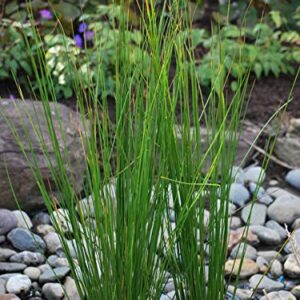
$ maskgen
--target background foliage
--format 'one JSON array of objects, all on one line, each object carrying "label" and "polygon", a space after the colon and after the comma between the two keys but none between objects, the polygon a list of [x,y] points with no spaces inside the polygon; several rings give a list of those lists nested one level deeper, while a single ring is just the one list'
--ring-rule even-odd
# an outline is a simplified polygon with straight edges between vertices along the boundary
[{"label": "background foliage", "polygon": [[[244,1],[238,0],[232,2],[229,10],[227,1],[222,1],[212,13],[212,20],[203,26],[201,21],[206,10],[212,5],[210,1],[183,1],[182,5],[188,5],[192,14],[193,30],[189,32],[182,32],[186,37],[186,42],[191,42],[196,52],[200,49],[201,54],[196,61],[196,66],[201,86],[210,87],[214,71],[211,67],[211,61],[218,61],[220,54],[210,49],[218,49],[218,44],[222,43],[224,52],[230,53],[223,62],[224,74],[230,73],[231,88],[236,89],[236,78],[250,70],[259,79],[263,76],[279,76],[283,74],[294,74],[296,68],[300,61],[300,4],[297,0],[288,1],[270,0]],[[121,10],[117,5],[109,4],[110,1],[103,1],[85,0],[76,1],[70,0],[51,1],[33,0],[30,3],[34,20],[34,25],[38,30],[49,69],[54,79],[56,97],[63,99],[73,97],[74,72],[70,72],[66,58],[71,59],[74,66],[86,76],[95,77],[95,66],[101,64],[105,74],[105,91],[101,91],[102,94],[113,95],[115,70],[115,58],[117,54],[112,42],[119,33],[118,27]],[[28,79],[32,80],[33,90],[37,90],[36,85],[32,77],[32,71],[26,43],[30,45],[32,54],[36,51],[31,35],[31,24],[25,1],[17,1],[13,0],[3,2],[0,23],[0,80],[15,79],[30,93],[32,88],[28,83]],[[127,31],[126,41],[131,49],[130,59],[135,63],[140,57],[142,34],[138,27],[142,17],[138,12],[140,7],[144,5],[144,1],[135,1],[131,0],[126,2],[133,30]],[[147,58],[140,65],[140,72],[145,76],[148,70],[147,65]],[[164,1],[157,1],[157,11],[163,5]],[[101,48],[101,58],[95,50]],[[87,88],[87,83],[83,83],[83,87]]]}]

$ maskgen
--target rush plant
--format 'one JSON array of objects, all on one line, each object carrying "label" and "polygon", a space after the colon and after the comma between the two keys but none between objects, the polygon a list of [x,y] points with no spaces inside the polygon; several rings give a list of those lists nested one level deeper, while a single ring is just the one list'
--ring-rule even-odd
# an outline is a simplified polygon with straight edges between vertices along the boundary
[{"label": "rush plant", "polygon": [[[87,71],[84,78],[69,59],[69,68],[75,73],[74,88],[82,123],[78,128],[82,139],[85,185],[82,195],[76,195],[73,181],[67,174],[66,152],[60,150],[57,135],[64,136],[65,128],[54,126],[53,114],[50,107],[50,101],[56,102],[56,95],[52,76],[45,59],[44,49],[38,48],[38,56],[32,55],[32,64],[43,105],[58,171],[52,165],[48,148],[39,130],[39,126],[32,119],[32,124],[52,173],[52,181],[59,192],[55,200],[47,183],[42,178],[33,148],[23,147],[18,131],[14,133],[21,149],[32,165],[32,170],[60,238],[81,298],[90,300],[107,299],[159,299],[168,273],[174,278],[176,299],[194,299],[223,300],[226,292],[224,281],[224,264],[227,253],[228,221],[228,191],[232,178],[231,169],[233,165],[239,130],[239,123],[244,111],[244,101],[248,76],[238,77],[235,92],[231,99],[226,99],[223,91],[227,78],[225,62],[227,54],[221,43],[211,51],[220,54],[212,63],[211,91],[207,100],[202,99],[191,45],[178,33],[191,28],[187,12],[181,8],[177,0],[170,1],[167,18],[162,14],[156,15],[154,1],[148,0],[143,8],[142,20],[143,40],[138,62],[147,61],[149,72],[145,75],[138,64],[130,63],[131,49],[126,42],[128,26],[126,12],[122,14],[121,23],[115,25],[119,33],[113,41],[116,52],[114,95],[115,121],[110,118],[103,65],[101,48],[97,50],[99,63],[93,77]],[[169,222],[170,208],[174,210],[176,228]],[[33,37],[38,45],[41,38],[33,27]],[[91,80],[87,90],[83,88],[87,80]],[[60,113],[57,109],[56,114],[59,120]],[[103,97],[99,99],[101,89]],[[66,227],[62,226],[62,218]]]}]

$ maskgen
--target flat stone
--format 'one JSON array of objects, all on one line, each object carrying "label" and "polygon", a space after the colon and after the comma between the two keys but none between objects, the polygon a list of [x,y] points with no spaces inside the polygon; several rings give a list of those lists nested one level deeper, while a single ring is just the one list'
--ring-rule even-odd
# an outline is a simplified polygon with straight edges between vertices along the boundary
[{"label": "flat stone", "polygon": [[9,233],[7,237],[8,239],[16,249],[21,250],[21,251],[26,250],[36,252],[44,252],[46,247],[45,243],[41,237],[35,234],[34,234],[27,229],[23,228],[15,228]]},{"label": "flat stone", "polygon": [[299,198],[295,196],[284,196],[286,195],[278,197],[269,207],[268,210],[268,214],[269,218],[283,224],[288,223],[286,224],[291,224],[298,218],[300,218],[300,198]]},{"label": "flat stone", "polygon": [[270,220],[264,225],[268,228],[275,230],[280,236],[282,240],[286,239],[287,237],[287,233],[285,229],[277,222],[273,220]]},{"label": "flat stone", "polygon": [[6,241],[6,237],[4,235],[0,235],[0,244],[1,244]]},{"label": "flat stone", "polygon": [[76,300],[80,300],[80,297],[75,283],[74,279],[68,276],[67,276],[64,284],[65,294],[66,292],[66,297],[64,297],[64,300],[70,300],[68,299]]},{"label": "flat stone", "polygon": [[280,291],[276,292],[277,291],[269,293],[268,292],[267,296],[264,296],[260,299],[263,300],[296,300],[295,296],[291,293],[287,291]]},{"label": "flat stone", "polygon": [[253,182],[257,183],[259,182],[261,183],[265,180],[266,174],[265,170],[261,167],[259,166],[255,166],[257,167],[251,167],[245,171],[244,169],[244,181],[247,182]]},{"label": "flat stone", "polygon": [[18,210],[15,210],[11,212],[16,216],[17,222],[17,227],[22,228],[30,229],[34,226],[33,225],[31,221],[31,220],[26,212]]},{"label": "flat stone", "polygon": [[255,274],[257,275],[253,275],[249,280],[249,281],[251,288],[256,289],[256,287],[258,291],[266,290],[267,292],[272,291],[280,290],[284,288],[284,284],[278,281],[275,281],[271,279],[266,276],[259,274]]},{"label": "flat stone", "polygon": [[25,293],[30,289],[31,285],[31,281],[28,276],[24,275],[17,275],[19,276],[15,276],[8,279],[6,286],[7,291],[10,293],[16,294]]},{"label": "flat stone", "polygon": [[10,210],[4,209],[0,209],[0,235],[3,235],[7,233],[13,229],[17,227],[17,220],[15,216]]},{"label": "flat stone", "polygon": [[267,207],[265,205],[261,204],[254,203],[252,206],[251,204],[243,208],[242,211],[241,215],[242,219],[246,224],[257,225],[264,225],[265,223],[267,211]]},{"label": "flat stone", "polygon": [[261,242],[267,245],[276,245],[280,244],[282,240],[278,232],[269,228],[259,225],[252,225],[248,227],[250,228],[250,230],[255,234],[256,234]]},{"label": "flat stone", "polygon": [[229,201],[239,206],[243,206],[250,198],[250,194],[249,192],[242,184],[238,183],[235,183],[231,184],[229,192]]},{"label": "flat stone", "polygon": [[253,195],[254,195],[257,200],[257,202],[264,204],[268,206],[269,205],[273,202],[273,198],[266,192],[264,188],[257,185],[256,183],[250,182],[249,184],[249,188],[252,194]]},{"label": "flat stone", "polygon": [[24,275],[28,276],[31,280],[36,281],[39,279],[41,272],[39,268],[33,267],[28,267],[23,271]]},{"label": "flat stone", "polygon": [[257,256],[257,250],[252,246],[245,243],[239,243],[241,244],[237,244],[232,250],[231,253],[231,257],[234,258],[242,258],[244,254],[245,259],[246,258],[250,258],[248,259],[256,260]]},{"label": "flat stone", "polygon": [[10,257],[15,254],[16,254],[16,251],[10,249],[4,248],[0,248],[0,261],[5,261],[9,259],[9,257]]},{"label": "flat stone", "polygon": [[14,272],[23,271],[26,267],[26,265],[21,263],[5,262],[0,262],[0,273],[11,272],[11,273]]},{"label": "flat stone", "polygon": [[[257,245],[259,242],[259,240],[256,234],[254,234],[249,228],[248,231],[242,227],[240,228],[235,230],[231,230],[229,233],[228,246],[228,250],[231,251],[234,246],[240,242],[243,241],[247,242],[247,244],[253,245]],[[246,234],[247,232],[247,236]]]},{"label": "flat stone", "polygon": [[288,172],[285,178],[286,182],[295,188],[299,190],[300,190],[300,169],[296,169]]},{"label": "flat stone", "polygon": [[290,254],[284,264],[284,272],[288,277],[293,278],[299,278],[300,276],[300,267],[298,262],[294,254]]},{"label": "flat stone", "polygon": [[39,281],[42,285],[42,283],[51,282],[55,282],[55,281],[63,279],[70,271],[70,268],[68,267],[59,267],[53,269],[47,270],[40,275]]},{"label": "flat stone", "polygon": [[56,232],[49,232],[48,234],[44,236],[44,240],[45,240],[48,252],[54,254],[52,253],[56,253],[57,250],[62,248],[62,245],[59,236]]},{"label": "flat stone", "polygon": [[60,283],[47,283],[43,285],[42,292],[47,300],[58,300],[62,299],[64,295],[64,291]]},{"label": "flat stone", "polygon": [[[240,272],[240,278],[243,279],[248,278],[252,275],[257,273],[259,270],[257,265],[253,260],[245,258],[243,261]],[[237,276],[240,267],[241,261],[241,259],[237,259],[235,260],[234,259],[226,261],[225,266],[225,272],[228,276],[229,275]]]},{"label": "flat stone", "polygon": [[10,257],[10,261],[13,262],[20,263],[28,265],[33,265],[31,266],[39,265],[44,263],[45,259],[44,255],[38,252],[23,251],[19,253],[17,253],[15,254]]}]

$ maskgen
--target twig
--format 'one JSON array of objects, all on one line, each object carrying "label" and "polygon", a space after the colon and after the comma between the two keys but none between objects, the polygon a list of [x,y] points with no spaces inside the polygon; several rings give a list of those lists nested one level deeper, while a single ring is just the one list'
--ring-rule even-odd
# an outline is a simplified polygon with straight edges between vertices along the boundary
[{"label": "twig", "polygon": [[263,149],[260,147],[256,145],[252,144],[246,140],[247,139],[242,138],[244,142],[245,142],[249,145],[250,145],[256,150],[262,154],[266,156],[271,160],[278,164],[279,165],[288,169],[295,169],[292,166],[280,160],[274,156],[269,154]]}]

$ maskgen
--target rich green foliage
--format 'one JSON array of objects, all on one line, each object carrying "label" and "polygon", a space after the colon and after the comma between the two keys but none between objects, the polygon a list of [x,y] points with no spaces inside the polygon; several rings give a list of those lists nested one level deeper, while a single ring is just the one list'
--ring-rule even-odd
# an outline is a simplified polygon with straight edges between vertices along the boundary
[{"label": "rich green foliage", "polygon": [[190,38],[195,48],[200,45],[207,49],[207,53],[199,60],[197,69],[200,81],[203,85],[210,85],[218,70],[211,68],[211,62],[217,60],[220,54],[213,50],[222,44],[222,51],[228,54],[223,62],[224,66],[224,74],[230,73],[232,80],[231,86],[234,91],[236,87],[236,79],[245,74],[250,70],[255,74],[258,80],[263,76],[273,75],[277,77],[281,74],[296,74],[297,66],[300,62],[300,55],[299,38],[299,34],[294,31],[283,32],[274,30],[266,24],[258,24],[251,28],[240,28],[234,25],[225,25],[209,38],[203,38],[208,35],[202,30],[194,30],[191,34]]}]

